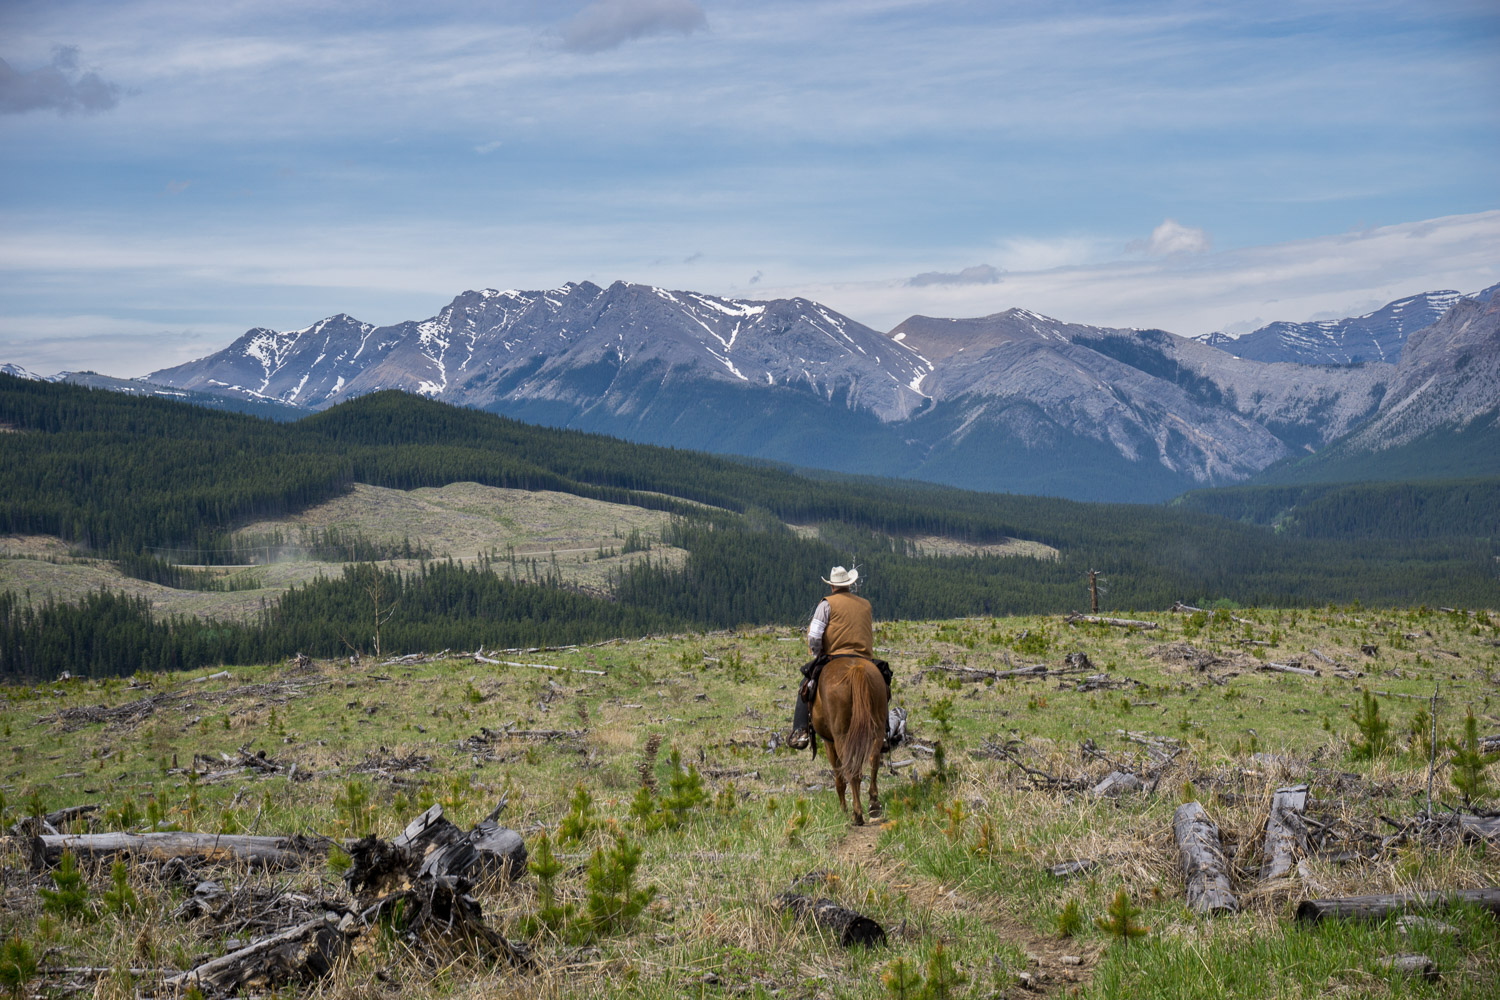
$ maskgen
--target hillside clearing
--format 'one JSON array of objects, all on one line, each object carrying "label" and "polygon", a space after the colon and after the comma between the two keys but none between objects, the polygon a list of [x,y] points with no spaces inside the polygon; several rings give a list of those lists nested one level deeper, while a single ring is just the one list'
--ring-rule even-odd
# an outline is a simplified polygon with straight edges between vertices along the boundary
[{"label": "hillside clearing", "polygon": [[[390,836],[434,800],[464,826],[507,799],[501,822],[522,832],[532,850],[572,812],[587,820],[578,839],[560,845],[559,899],[585,907],[591,851],[614,844],[613,828],[643,850],[635,882],[656,896],[629,928],[578,940],[572,929],[531,935],[540,970],[524,975],[458,957],[435,982],[419,959],[368,935],[336,978],[304,993],[340,996],[890,996],[880,978],[902,957],[925,977],[962,976],[947,995],[1220,996],[1487,996],[1500,971],[1500,929],[1492,918],[1462,911],[1441,916],[1454,929],[1405,935],[1393,924],[1300,927],[1288,920],[1289,906],[1302,896],[1493,886],[1500,877],[1500,854],[1477,843],[1381,839],[1424,807],[1428,758],[1412,725],[1437,682],[1440,737],[1455,737],[1467,707],[1495,734],[1500,652],[1489,616],[1330,609],[1212,616],[1144,615],[1163,624],[1149,635],[1043,617],[881,623],[876,645],[896,666],[895,702],[910,709],[913,744],[895,751],[882,782],[886,823],[852,831],[837,806],[826,761],[779,748],[803,651],[798,629],[768,629],[621,640],[578,649],[513,651],[502,660],[605,671],[603,675],[476,663],[472,657],[279,665],[6,688],[0,714],[8,754],[0,781],[9,815],[95,802],[97,829],[170,825],[204,831]],[[8,853],[0,936],[19,934],[53,966],[180,969],[218,952],[228,929],[210,917],[172,918],[179,897],[137,865],[128,876],[144,911],[128,921],[103,907],[108,868],[88,872],[96,918],[85,922],[39,915],[38,884]],[[1243,912],[1207,920],[1185,910],[1170,829],[1173,808],[1186,794],[1200,798],[1222,830]],[[1259,885],[1260,835],[1271,790],[1293,781],[1311,784],[1316,821],[1334,830],[1285,883]],[[848,952],[771,903],[795,881],[883,924],[889,946]],[[343,888],[327,867],[273,874],[198,868],[242,899],[271,890],[340,899]],[[536,876],[487,884],[478,891],[488,922],[513,940],[539,905]],[[674,753],[701,778],[706,798],[685,806],[677,825],[653,828],[630,814],[646,774],[664,797],[690,776],[670,763]],[[1368,760],[1352,752],[1353,712],[1368,689],[1391,727],[1390,748]],[[1092,923],[1123,888],[1151,933],[1126,946]],[[1381,956],[1414,949],[1433,957],[1443,978],[1421,985],[1380,969]],[[1149,774],[1154,791],[1105,800],[1084,791],[1113,768]],[[1323,667],[1319,677],[1260,672],[1257,664],[1295,660]],[[1058,916],[1072,900],[1085,918],[1072,939],[1056,937]],[[980,673],[1039,665],[1051,674],[986,682]],[[1093,866],[1074,878],[1051,877],[1047,868],[1081,858]],[[1457,801],[1442,753],[1435,788],[1441,802]],[[126,992],[152,987],[121,972],[101,981]],[[232,763],[264,751],[264,768]]]}]

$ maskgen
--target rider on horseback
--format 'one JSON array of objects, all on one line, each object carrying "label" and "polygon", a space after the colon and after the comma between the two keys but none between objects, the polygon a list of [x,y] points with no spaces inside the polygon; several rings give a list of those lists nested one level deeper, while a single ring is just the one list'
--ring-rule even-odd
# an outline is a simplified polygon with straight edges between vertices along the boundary
[{"label": "rider on horseback", "polygon": [[806,681],[799,692],[792,730],[787,739],[788,744],[797,749],[809,747],[813,738],[810,723],[810,708],[821,668],[831,659],[843,656],[853,656],[874,662],[885,680],[888,698],[892,673],[886,661],[875,659],[873,648],[873,630],[871,606],[868,601],[852,592],[859,578],[858,570],[836,565],[823,581],[830,586],[832,592],[817,605],[807,632],[808,649],[815,659],[802,668]]}]

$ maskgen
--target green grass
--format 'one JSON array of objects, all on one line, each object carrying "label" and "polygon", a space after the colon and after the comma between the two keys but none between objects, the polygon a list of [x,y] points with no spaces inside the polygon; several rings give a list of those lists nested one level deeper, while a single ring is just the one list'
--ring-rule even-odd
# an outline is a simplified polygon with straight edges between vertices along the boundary
[{"label": "green grass", "polygon": [[[230,678],[169,675],[0,688],[0,787],[7,826],[30,800],[46,809],[98,802],[94,825],[355,836],[367,829],[387,838],[434,800],[465,826],[508,797],[502,820],[534,842],[542,828],[556,834],[586,789],[594,821],[556,849],[558,901],[586,912],[589,857],[621,832],[642,851],[635,883],[656,895],[629,927],[582,937],[538,932],[539,972],[523,977],[460,957],[437,974],[372,933],[320,995],[519,996],[888,996],[881,977],[899,957],[927,970],[939,946],[963,982],[953,996],[1014,995],[1023,972],[1045,989],[1101,997],[1482,996],[1500,973],[1500,930],[1487,915],[1448,914],[1460,937],[1404,939],[1392,925],[1298,927],[1288,919],[1297,893],[1322,895],[1497,884],[1500,854],[1480,847],[1400,847],[1360,863],[1309,858],[1307,886],[1254,892],[1260,832],[1272,788],[1308,780],[1321,810],[1385,834],[1379,814],[1402,818],[1425,806],[1426,756],[1410,747],[1409,720],[1440,681],[1440,739],[1456,736],[1471,705],[1484,733],[1497,732],[1495,628],[1462,615],[1333,608],[1315,611],[1238,611],[1250,624],[1149,614],[1165,627],[1141,634],[1044,617],[881,623],[876,646],[896,667],[895,702],[911,710],[909,729],[922,748],[941,741],[946,773],[921,748],[893,754],[916,764],[880,776],[888,822],[853,832],[838,807],[825,759],[766,747],[788,725],[803,648],[796,630],[762,629],[629,640],[587,648],[506,654],[505,660],[605,671],[604,676],[440,659],[413,665],[321,661],[308,671],[281,664],[230,668]],[[185,891],[134,865],[127,875],[136,908],[114,913],[104,894],[117,888],[108,865],[84,867],[91,893],[87,920],[50,917],[13,847],[2,856],[8,886],[0,939],[19,934],[51,966],[181,969],[220,952],[236,923],[172,918]],[[1190,781],[1234,851],[1242,913],[1209,921],[1186,912],[1170,830],[1172,811]],[[774,898],[811,871],[826,873],[809,889],[879,920],[891,938],[886,949],[845,952],[823,932],[775,909]],[[1129,733],[1173,740],[1182,748],[1151,794],[1101,801],[1075,789],[1042,789],[989,748],[1006,745],[1032,768],[1086,786],[1115,766],[1147,767],[1150,752]],[[672,788],[672,750],[702,775],[708,801],[685,808],[680,823],[645,824],[629,815],[645,767],[663,796]],[[334,863],[276,875],[223,869],[212,874],[233,891],[343,892]],[[1075,690],[1086,674],[992,682],[959,680],[940,666],[1001,670],[1043,662],[1057,670],[1067,653],[1084,652],[1113,689]],[[513,938],[538,906],[537,878],[478,890],[490,922]],[[1352,753],[1353,711],[1367,687],[1392,725],[1392,751],[1369,761]],[[1151,933],[1128,943],[1113,942],[1093,922],[1123,888]],[[188,772],[241,750],[263,751],[284,770],[266,778],[238,771],[211,783]],[[1444,973],[1432,986],[1393,980],[1378,965],[1383,954],[1424,950]],[[1202,673],[1156,648],[1184,641],[1223,660]],[[1319,678],[1256,672],[1261,658],[1321,667]],[[1099,861],[1092,874],[1060,881],[1045,869],[1079,857]],[[1058,917],[1072,900],[1085,918],[1075,937],[1057,938]],[[480,736],[508,728],[582,733],[552,740]],[[1307,652],[1313,647],[1365,676],[1339,678]],[[105,978],[100,995],[131,994],[125,974]],[[100,721],[97,710],[134,704],[139,713]],[[1446,768],[1438,771],[1439,796],[1457,801]]]}]

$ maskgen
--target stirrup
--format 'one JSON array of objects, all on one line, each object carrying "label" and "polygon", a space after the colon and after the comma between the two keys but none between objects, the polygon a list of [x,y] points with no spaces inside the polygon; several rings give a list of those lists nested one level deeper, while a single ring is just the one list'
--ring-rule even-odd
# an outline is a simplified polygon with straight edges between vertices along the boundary
[{"label": "stirrup", "polygon": [[805,749],[811,745],[812,737],[811,731],[807,729],[801,729],[790,732],[786,740],[786,744],[794,749],[800,750]]}]

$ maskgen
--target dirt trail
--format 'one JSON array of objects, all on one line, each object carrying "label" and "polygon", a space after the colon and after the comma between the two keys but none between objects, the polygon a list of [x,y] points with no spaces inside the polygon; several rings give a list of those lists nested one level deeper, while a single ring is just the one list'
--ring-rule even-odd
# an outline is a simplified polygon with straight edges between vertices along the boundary
[{"label": "dirt trail", "polygon": [[[936,912],[962,912],[983,920],[1031,959],[1026,970],[1033,978],[1030,986],[1038,995],[1058,995],[1088,981],[1100,949],[1077,941],[1068,941],[1045,935],[1006,916],[997,907],[972,898],[927,876],[912,870],[902,861],[880,852],[877,847],[881,826],[878,821],[862,827],[851,827],[835,849],[834,858],[847,865],[860,867],[880,880],[889,888],[902,893],[921,908]],[[1065,963],[1064,956],[1082,960],[1080,964]]]}]

